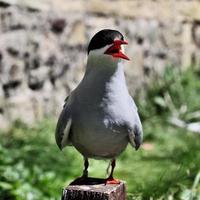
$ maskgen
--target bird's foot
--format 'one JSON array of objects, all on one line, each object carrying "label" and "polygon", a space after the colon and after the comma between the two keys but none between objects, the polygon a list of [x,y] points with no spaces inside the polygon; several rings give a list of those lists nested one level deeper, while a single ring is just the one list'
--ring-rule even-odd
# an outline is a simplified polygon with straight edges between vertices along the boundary
[{"label": "bird's foot", "polygon": [[110,177],[106,179],[106,184],[120,184],[120,180],[116,179],[112,178],[114,177]]}]

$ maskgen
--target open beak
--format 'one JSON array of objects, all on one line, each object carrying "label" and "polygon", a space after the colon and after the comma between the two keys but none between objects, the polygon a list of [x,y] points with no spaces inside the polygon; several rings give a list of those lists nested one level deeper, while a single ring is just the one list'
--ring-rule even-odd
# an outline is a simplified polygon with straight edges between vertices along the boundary
[{"label": "open beak", "polygon": [[120,58],[128,60],[131,60],[122,52],[121,45],[127,45],[128,43],[127,41],[119,40],[114,40],[114,42],[112,46],[107,49],[104,53],[105,54],[112,55],[113,57]]}]

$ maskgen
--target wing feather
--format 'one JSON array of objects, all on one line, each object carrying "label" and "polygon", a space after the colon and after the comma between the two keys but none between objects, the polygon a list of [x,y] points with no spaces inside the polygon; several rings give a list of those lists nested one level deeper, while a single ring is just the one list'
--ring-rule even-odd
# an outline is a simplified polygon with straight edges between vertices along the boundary
[{"label": "wing feather", "polygon": [[63,107],[63,109],[60,115],[57,123],[56,130],[55,134],[56,142],[59,148],[62,150],[65,146],[70,145],[69,134],[70,136],[72,122],[71,113],[69,103],[69,96],[68,96],[65,101],[65,103]]},{"label": "wing feather", "polygon": [[129,141],[132,146],[137,150],[140,146],[142,142],[143,138],[143,133],[142,126],[139,115],[137,109],[137,108],[134,101],[131,96],[131,100],[130,102],[132,106],[134,115],[133,122],[134,122],[134,126],[133,127],[129,133]]}]

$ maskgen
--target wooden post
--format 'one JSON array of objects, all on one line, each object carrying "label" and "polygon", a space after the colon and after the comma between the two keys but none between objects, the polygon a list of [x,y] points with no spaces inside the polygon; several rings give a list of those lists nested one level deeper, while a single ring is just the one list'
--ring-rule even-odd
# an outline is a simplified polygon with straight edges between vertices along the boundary
[{"label": "wooden post", "polygon": [[63,191],[62,199],[60,200],[125,200],[126,198],[125,186],[124,182],[119,183],[121,184],[103,184],[83,185],[70,185],[66,188]]}]

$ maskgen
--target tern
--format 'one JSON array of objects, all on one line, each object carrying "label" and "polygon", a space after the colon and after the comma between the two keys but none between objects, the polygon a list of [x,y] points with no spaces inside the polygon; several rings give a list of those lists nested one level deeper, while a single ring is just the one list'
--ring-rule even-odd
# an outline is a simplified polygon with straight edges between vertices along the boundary
[{"label": "tern", "polygon": [[111,159],[111,171],[109,176],[104,180],[108,184],[116,184],[120,182],[119,180],[113,178],[113,174],[115,166],[115,160],[125,149],[129,142],[136,150],[141,146],[143,135],[142,126],[135,103],[128,91],[124,73],[124,60],[129,60],[128,56],[124,54],[124,45],[129,44],[124,39],[123,35],[118,30],[103,29],[94,35],[88,45],[88,56],[85,74],[78,86],[74,89],[66,99],[61,113],[58,120],[56,130],[55,136],[58,147],[62,150],[65,146],[72,145],[81,153],[84,159],[84,167],[83,174],[78,180],[87,180],[88,174],[89,158],[98,159]]}]

